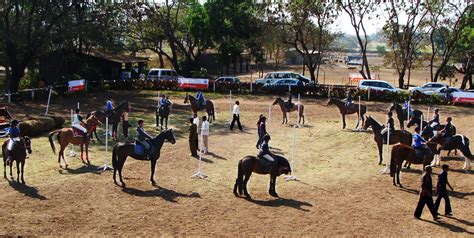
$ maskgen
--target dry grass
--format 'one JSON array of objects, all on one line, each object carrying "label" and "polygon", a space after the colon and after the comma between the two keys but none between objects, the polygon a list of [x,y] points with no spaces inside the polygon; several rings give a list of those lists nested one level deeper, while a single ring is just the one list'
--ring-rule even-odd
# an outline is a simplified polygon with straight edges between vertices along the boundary
[{"label": "dry grass", "polygon": [[[182,98],[173,93],[170,98],[176,103],[170,121],[178,139],[175,145],[165,144],[157,168],[158,189],[148,182],[150,164],[130,159],[125,165],[124,175],[129,189],[122,189],[112,184],[112,172],[98,173],[96,168],[104,163],[104,146],[94,145],[91,149],[93,166],[87,167],[77,159],[70,159],[70,170],[59,169],[45,137],[35,138],[33,142],[34,151],[26,165],[26,187],[4,180],[0,184],[0,233],[12,235],[77,235],[218,236],[289,236],[345,235],[402,236],[468,236],[474,234],[473,181],[473,174],[465,174],[461,169],[463,161],[456,157],[446,161],[454,169],[450,174],[450,181],[456,192],[452,194],[453,218],[443,217],[440,223],[432,223],[426,208],[421,220],[413,219],[419,185],[419,165],[410,171],[403,171],[401,179],[406,188],[402,189],[393,186],[389,175],[380,175],[375,144],[370,133],[355,133],[350,130],[341,130],[341,120],[336,108],[324,106],[326,100],[304,99],[307,123],[304,127],[297,129],[294,174],[300,178],[301,182],[285,182],[283,178],[278,178],[277,189],[281,198],[276,200],[268,195],[268,177],[255,175],[249,181],[249,191],[255,199],[251,201],[234,197],[232,189],[236,176],[237,161],[244,156],[257,154],[255,121],[260,113],[267,113],[272,96],[240,97],[244,132],[230,132],[227,128],[229,104],[225,96],[211,95],[217,106],[217,123],[211,124],[210,154],[203,157],[203,171],[210,177],[205,180],[194,180],[189,177],[196,171],[197,161],[189,156],[186,121],[190,110],[182,104]],[[133,124],[140,118],[147,119],[147,131],[154,132],[152,108],[155,103],[156,92],[129,92],[126,96],[121,92],[110,92],[116,98],[131,99]],[[269,127],[273,150],[291,159],[292,127],[280,124],[280,113],[274,106]],[[471,125],[474,118],[472,110],[456,107],[441,107],[442,119],[448,114],[453,116],[459,132],[473,139],[474,129]],[[106,95],[77,98],[86,109],[91,110],[101,107]],[[368,102],[370,115],[381,121],[388,104]],[[52,112],[68,117],[68,106],[75,106],[76,100],[64,100],[59,106],[53,101]],[[349,116],[348,127],[354,127],[356,116]],[[25,108],[33,107],[42,110],[40,106],[25,104]],[[294,121],[296,115],[292,113],[290,121]],[[110,162],[110,155],[105,160]]]}]

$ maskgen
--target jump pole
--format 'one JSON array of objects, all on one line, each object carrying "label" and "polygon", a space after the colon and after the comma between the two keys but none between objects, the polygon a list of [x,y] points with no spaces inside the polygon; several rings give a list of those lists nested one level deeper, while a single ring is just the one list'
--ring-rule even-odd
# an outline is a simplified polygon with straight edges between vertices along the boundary
[{"label": "jump pole", "polygon": [[[359,99],[358,112],[358,124],[361,124],[360,123],[361,119],[361,96],[359,96],[358,99]],[[361,125],[360,125],[359,126],[358,130],[360,131],[361,129]]]},{"label": "jump pole", "polygon": [[[74,146],[71,142],[71,147],[69,156],[71,157],[75,157],[76,155],[74,148]],[[73,109],[71,109],[71,127],[73,124],[73,119],[74,121],[73,114]]]},{"label": "jump pole", "polygon": [[406,122],[407,120],[407,126],[410,119],[409,115],[410,113],[410,99],[408,100],[407,113],[407,118]]},{"label": "jump pole", "polygon": [[385,174],[390,172],[390,155],[389,151],[390,147],[390,140],[389,142],[390,136],[390,124],[388,124],[387,133],[386,156],[385,154],[386,162],[386,167],[380,171],[381,174]]},{"label": "jump pole", "polygon": [[49,108],[51,96],[52,91],[52,87],[50,85],[49,90],[49,92],[47,104],[46,108],[45,115],[48,115]]},{"label": "jump pole", "polygon": [[[201,128],[200,139],[198,147],[199,147],[199,156],[198,167],[198,171],[190,177],[193,178],[204,179],[208,177],[208,176],[204,174],[201,170],[202,160],[202,148],[201,150],[203,143],[202,127]],[[198,131],[199,133],[199,129],[197,129]]]},{"label": "jump pole", "polygon": [[229,94],[229,100],[230,114],[230,118],[229,123],[230,125],[233,118],[233,115],[232,108],[233,110],[232,105],[232,92],[230,89]]},{"label": "jump pole", "polygon": [[292,175],[285,176],[285,180],[288,181],[299,181],[298,176],[297,178],[294,174],[295,160],[294,161],[295,153],[295,144],[296,130],[296,126],[297,125],[293,126],[293,130],[292,147],[292,157],[291,161],[292,171]]},{"label": "jump pole", "polygon": [[106,119],[106,126],[105,143],[105,152],[104,161],[104,165],[98,168],[98,170],[100,170],[104,171],[113,169],[113,168],[107,165],[108,151],[108,135],[109,137],[108,130],[109,125],[108,122],[109,120],[107,116]]},{"label": "jump pole", "polygon": [[300,93],[298,93],[298,106],[297,110],[298,108],[297,113],[298,113],[296,118],[297,122],[296,123],[296,127],[299,128],[301,127],[299,122],[300,108]]},{"label": "jump pole", "polygon": [[420,132],[424,131],[423,130],[423,115],[421,115],[420,119],[421,117],[420,122]]}]

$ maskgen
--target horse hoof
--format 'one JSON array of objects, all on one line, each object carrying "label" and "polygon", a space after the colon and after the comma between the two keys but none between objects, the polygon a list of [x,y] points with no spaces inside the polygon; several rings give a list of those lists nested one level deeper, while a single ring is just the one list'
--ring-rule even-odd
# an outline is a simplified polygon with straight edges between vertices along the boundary
[{"label": "horse hoof", "polygon": [[246,193],[248,194],[244,194],[245,198],[247,199],[251,199],[251,198],[250,194]]},{"label": "horse hoof", "polygon": [[398,185],[400,186],[398,187],[403,188],[403,185],[401,184]]},{"label": "horse hoof", "polygon": [[23,179],[22,182],[23,186],[25,183],[25,181]]},{"label": "horse hoof", "polygon": [[126,188],[126,184],[122,182],[122,188]]},{"label": "horse hoof", "polygon": [[273,197],[277,197],[277,198],[280,196],[276,193],[271,193],[269,194]]},{"label": "horse hoof", "polygon": [[233,194],[237,197],[239,197],[239,194],[237,192],[233,192]]},{"label": "horse hoof", "polygon": [[153,186],[157,186],[157,183],[155,181],[151,181],[152,185]]}]

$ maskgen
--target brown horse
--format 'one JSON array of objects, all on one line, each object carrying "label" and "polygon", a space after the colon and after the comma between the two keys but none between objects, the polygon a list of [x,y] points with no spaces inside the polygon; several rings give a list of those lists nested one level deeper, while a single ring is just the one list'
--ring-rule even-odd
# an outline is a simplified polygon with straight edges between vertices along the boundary
[{"label": "brown horse", "polygon": [[253,172],[259,174],[270,174],[270,183],[269,194],[274,197],[279,197],[275,190],[276,184],[276,178],[282,174],[287,174],[291,173],[291,168],[289,162],[284,157],[278,156],[274,156],[275,161],[276,165],[269,169],[269,165],[266,165],[267,162],[257,158],[253,156],[247,156],[239,161],[238,166],[238,175],[234,187],[233,193],[237,197],[243,193],[247,198],[250,198],[250,195],[247,190],[247,183],[252,173]]},{"label": "brown horse", "polygon": [[[415,149],[408,145],[398,144],[392,147],[391,155],[390,172],[390,176],[393,177],[393,185],[396,186],[397,184],[401,187],[403,187],[400,181],[399,175],[401,170],[402,166],[404,160],[412,164],[423,164],[423,171],[425,166],[430,164],[434,157],[433,153],[436,149],[437,145],[434,143],[427,143],[428,146],[432,153],[425,159],[421,158],[416,155]],[[396,176],[397,183],[395,183],[395,174]]]},{"label": "brown horse", "polygon": [[[88,155],[89,137],[84,142],[84,137],[80,136],[74,136],[73,128],[64,128],[51,132],[49,135],[49,141],[54,154],[56,153],[54,142],[52,137],[57,133],[57,139],[60,146],[60,150],[58,154],[58,164],[62,169],[61,160],[61,156],[65,164],[66,169],[68,165],[64,157],[64,151],[69,143],[71,143],[74,145],[81,145],[81,160],[84,162],[83,154],[84,150],[83,146],[85,145],[87,163],[90,164],[89,157],[88,159]],[[85,127],[88,133],[92,133],[92,132],[97,126],[101,124],[101,122],[94,115],[85,120]]]},{"label": "brown horse", "polygon": [[[125,111],[126,112],[130,112],[130,105],[128,101],[124,101],[117,105],[109,115],[104,111],[99,110],[91,112],[87,114],[86,119],[90,118],[91,116],[95,116],[103,125],[104,123],[105,125],[107,116],[109,117],[108,123],[112,126],[111,134],[113,140],[118,140],[118,125]],[[95,127],[93,131],[94,133],[96,138],[100,143],[100,139],[97,135],[96,128]],[[93,136],[91,132],[89,135],[92,140]]]},{"label": "brown horse", "polygon": [[[382,163],[383,157],[382,158],[383,150],[383,137],[381,133],[382,129],[383,131],[384,126],[380,125],[375,119],[370,116],[368,116],[365,121],[363,125],[363,129],[366,130],[370,127],[372,128],[374,135],[374,139],[377,144],[379,155],[379,165]],[[395,144],[400,143],[407,145],[411,145],[412,141],[412,136],[410,132],[403,130],[396,130],[392,132],[390,132],[389,144],[391,145]]]},{"label": "brown horse", "polygon": [[[124,188],[125,184],[122,177],[122,171],[124,164],[126,160],[129,156],[135,159],[140,160],[147,161],[146,156],[142,155],[137,155],[135,152],[135,144],[127,142],[125,143],[118,143],[113,147],[112,160],[114,170],[113,179],[115,184],[118,184],[116,180],[116,175],[118,170],[120,182]],[[159,135],[152,139],[147,141],[150,145],[152,149],[151,153],[148,157],[150,158],[151,166],[151,173],[150,180],[154,186],[156,183],[154,177],[155,169],[157,160],[160,158],[160,152],[163,145],[165,141],[175,144],[176,140],[172,129],[168,129],[160,133]]]},{"label": "brown horse", "polygon": [[[20,167],[21,169],[21,181],[24,185],[25,184],[24,177],[24,168],[25,162],[27,155],[27,153],[31,154],[32,152],[31,145],[31,141],[28,137],[24,137],[19,141],[15,143],[10,154],[14,161],[16,161],[17,173],[17,181],[20,182]],[[4,166],[4,178],[6,179],[7,177],[6,173],[7,159],[6,152],[7,148],[8,140],[3,143],[2,147],[2,151]],[[10,176],[12,180],[14,179],[12,173],[13,161],[9,164],[10,168]]]},{"label": "brown horse", "polygon": [[184,98],[184,103],[186,104],[189,102],[191,105],[191,109],[193,113],[193,114],[197,114],[198,111],[201,111],[205,109],[208,115],[208,120],[211,124],[215,119],[215,112],[213,102],[210,100],[206,100],[206,104],[205,108],[200,108],[199,105],[198,100],[194,97],[186,93],[185,100]]},{"label": "brown horse", "polygon": [[345,116],[350,114],[354,114],[357,113],[358,115],[358,121],[356,127],[357,129],[358,127],[360,122],[360,118],[362,120],[362,124],[364,124],[364,116],[367,111],[367,110],[366,106],[362,105],[360,105],[360,114],[362,115],[359,115],[359,104],[355,103],[349,106],[346,106],[346,102],[342,100],[334,98],[330,98],[327,103],[327,106],[333,105],[337,106],[341,114],[343,122],[343,129],[345,129],[346,125]]},{"label": "brown horse", "polygon": [[[298,119],[298,123],[301,123],[301,119],[303,124],[305,123],[304,110],[304,105],[300,102],[296,103],[292,103],[292,106],[290,110],[289,111],[286,103],[282,98],[278,97],[277,97],[273,103],[272,105],[279,105],[282,112],[282,116],[283,116],[282,120],[282,124],[284,124],[288,123],[287,113],[297,111],[295,112],[299,112]],[[299,111],[298,109],[299,107]]]}]

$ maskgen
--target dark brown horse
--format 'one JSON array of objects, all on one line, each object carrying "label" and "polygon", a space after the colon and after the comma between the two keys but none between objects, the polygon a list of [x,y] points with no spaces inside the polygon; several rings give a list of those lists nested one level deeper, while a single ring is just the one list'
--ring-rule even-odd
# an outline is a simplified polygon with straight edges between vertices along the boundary
[{"label": "dark brown horse", "polygon": [[275,187],[276,187],[276,178],[282,174],[287,174],[291,173],[291,168],[289,162],[284,157],[280,156],[274,156],[275,161],[276,164],[270,169],[267,161],[264,161],[253,156],[247,156],[239,161],[238,166],[238,175],[235,183],[233,192],[236,197],[243,194],[248,198],[250,198],[250,195],[247,190],[247,183],[250,177],[253,172],[259,174],[270,174],[270,181],[269,194],[274,197],[278,197]]},{"label": "dark brown horse", "polygon": [[[130,112],[130,105],[128,101],[123,101],[125,102],[122,102],[113,109],[113,113],[110,113],[108,123],[109,121],[109,125],[112,125],[112,139],[114,140],[118,140],[118,125],[121,120],[122,117],[124,112]],[[91,116],[95,116],[101,123],[105,125],[106,121],[107,114],[106,112],[101,110],[96,110],[98,111],[89,112],[91,113],[87,114],[86,119],[87,119]],[[93,131],[97,140],[101,142],[97,134],[96,129],[93,130]],[[92,133],[90,133],[91,138],[92,140]]]},{"label": "dark brown horse", "polygon": [[[434,143],[427,143],[428,146],[432,153],[425,159],[416,156],[416,152],[415,149],[408,145],[398,144],[392,147],[391,155],[390,172],[390,176],[393,177],[393,185],[396,186],[397,184],[401,187],[403,187],[400,181],[399,175],[402,168],[403,161],[405,160],[412,164],[422,164],[424,171],[425,166],[430,164],[434,157],[433,153],[436,149],[437,145]],[[395,176],[396,178],[396,184],[395,181]]]},{"label": "dark brown horse", "polygon": [[[383,157],[382,158],[383,152],[383,137],[381,133],[381,132],[384,128],[384,126],[380,125],[375,119],[370,116],[367,116],[364,124],[362,129],[366,130],[370,127],[372,128],[374,135],[374,139],[377,144],[378,149],[379,153],[379,165],[382,163]],[[395,144],[400,143],[407,145],[411,145],[412,141],[412,136],[410,132],[403,130],[396,130],[390,132],[389,144],[391,145]]]},{"label": "dark brown horse", "polygon": [[287,113],[296,111],[297,112],[299,113],[298,118],[298,123],[304,124],[305,123],[304,110],[304,105],[300,102],[296,103],[293,103],[291,108],[288,112],[288,108],[286,102],[282,99],[283,98],[277,97],[273,103],[272,105],[279,105],[282,112],[282,124],[284,124],[288,123]]},{"label": "dark brown horse", "polygon": [[194,115],[198,113],[198,111],[201,111],[205,109],[208,115],[208,120],[210,123],[214,121],[215,119],[215,112],[213,102],[210,100],[206,100],[206,104],[205,108],[200,108],[199,105],[198,100],[194,97],[193,96],[186,93],[185,100],[184,98],[184,103],[186,104],[189,102],[191,105],[191,109]]},{"label": "dark brown horse", "polygon": [[[397,115],[397,120],[398,118],[399,122],[401,130],[404,130],[404,121],[408,120],[407,119],[407,109],[403,109],[397,102],[393,102],[389,110],[390,112],[395,111]],[[410,115],[412,115],[414,117],[420,118],[422,114],[422,112],[418,110],[411,110]]]},{"label": "dark brown horse", "polygon": [[346,106],[346,102],[342,100],[334,98],[330,98],[327,103],[327,106],[333,105],[337,106],[341,114],[343,122],[343,129],[345,129],[346,125],[345,116],[351,114],[353,114],[357,113],[358,117],[358,121],[356,127],[357,128],[359,127],[360,119],[362,120],[362,124],[364,124],[364,116],[367,110],[366,106],[362,105],[360,105],[360,114],[362,115],[359,115],[359,104],[354,103],[349,106]]},{"label": "dark brown horse", "polygon": [[[10,176],[12,180],[14,179],[12,173],[13,161],[16,161],[17,173],[17,181],[20,182],[20,169],[21,171],[21,181],[24,185],[25,184],[24,177],[24,168],[25,162],[27,155],[27,153],[31,154],[32,152],[31,145],[31,141],[28,137],[24,137],[19,141],[15,143],[10,154],[13,160],[9,165],[10,167]],[[2,151],[4,166],[4,177],[6,180],[7,176],[6,173],[7,159],[6,152],[7,148],[8,140],[3,143],[2,147]]]},{"label": "dark brown horse", "polygon": [[[135,143],[124,142],[126,143],[118,143],[113,146],[112,161],[114,170],[113,179],[115,184],[118,184],[116,180],[116,175],[118,170],[120,180],[122,187],[126,187],[122,177],[122,171],[124,164],[126,160],[129,156],[135,159],[140,160],[147,161],[146,156],[140,155],[135,154]],[[176,141],[172,129],[169,129],[162,132],[154,138],[148,141],[148,142],[152,148],[152,152],[149,156],[151,164],[151,173],[150,180],[154,186],[156,184],[154,177],[155,169],[157,160],[160,158],[160,152],[163,145],[166,140],[174,145]]]}]

